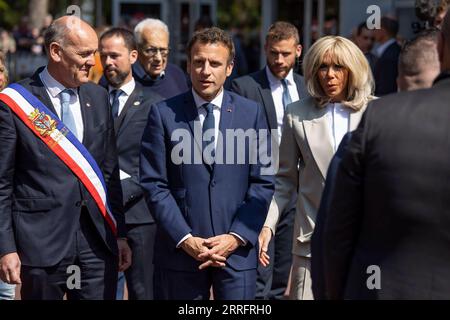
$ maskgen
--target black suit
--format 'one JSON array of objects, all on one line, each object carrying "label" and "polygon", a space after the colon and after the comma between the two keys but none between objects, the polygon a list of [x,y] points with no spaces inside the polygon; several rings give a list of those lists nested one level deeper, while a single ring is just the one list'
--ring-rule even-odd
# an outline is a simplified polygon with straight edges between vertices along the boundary
[{"label": "black suit", "polygon": [[[323,252],[326,288],[330,299],[450,299],[450,242],[449,231],[450,187],[449,182],[450,145],[449,134],[450,112],[448,104],[450,97],[450,76],[446,78],[440,77],[431,89],[400,93],[376,100],[368,107],[358,128],[353,134],[346,153],[339,166],[329,212],[325,220]],[[370,276],[375,274],[367,268],[374,265],[380,267],[380,289],[369,289],[366,283],[377,284]]]},{"label": "black suit", "polygon": [[[86,188],[72,172],[4,103],[0,103],[0,151],[2,155],[0,162],[0,256],[12,252],[18,252],[22,265],[22,298],[49,299],[62,298],[63,292],[55,287],[45,288],[51,282],[41,278],[36,279],[29,275],[39,269],[48,275],[60,269],[62,261],[69,263],[72,258],[81,259],[76,251],[75,246],[86,246],[86,250],[94,253],[106,264],[98,270],[96,276],[105,274],[105,283],[96,284],[84,279],[89,292],[78,293],[78,297],[89,298],[114,298],[115,290],[111,285],[117,277],[117,240]],[[96,161],[104,176],[112,211],[118,224],[118,236],[125,236],[126,231],[122,211],[122,194],[120,184],[112,117],[109,108],[107,92],[99,86],[89,83],[79,87],[78,92],[84,127],[83,144]],[[30,78],[19,82],[47,106],[53,113],[57,114],[42,82],[39,77],[40,69]],[[97,287],[97,292],[91,291],[91,284]],[[87,274],[90,270],[82,270],[81,277]]]},{"label": "black suit", "polygon": [[130,299],[153,299],[153,249],[156,230],[155,222],[145,201],[139,181],[139,161],[141,140],[150,110],[152,104],[164,99],[149,89],[145,89],[136,81],[135,88],[127,100],[120,114],[114,121],[114,127],[116,135],[117,148],[120,169],[132,177],[121,180],[123,195],[123,203],[127,228],[127,237],[132,253],[132,266],[125,272]]},{"label": "black suit", "polygon": [[[283,213],[280,217],[274,240],[270,242],[268,253],[272,258],[272,262],[268,267],[258,266],[256,299],[282,299],[287,286],[292,258],[291,252],[295,211],[295,199],[293,199],[291,208]],[[269,81],[266,72],[266,68],[263,69],[249,75],[233,80],[232,85],[232,90],[240,95],[257,102],[261,104],[264,108],[268,122],[268,127],[272,130],[278,130],[277,116]],[[294,78],[300,99],[309,96],[306,90],[303,77],[294,72]]]},{"label": "black suit", "polygon": [[324,222],[329,211],[333,209],[330,207],[331,199],[331,195],[333,192],[336,182],[336,175],[337,169],[347,149],[349,141],[351,137],[351,132],[348,132],[342,139],[337,150],[332,159],[328,168],[325,186],[322,195],[319,209],[316,218],[314,230],[311,242],[311,272],[313,296],[315,300],[324,300],[327,296],[325,291],[323,263],[322,251]]},{"label": "black suit", "polygon": [[386,48],[382,55],[378,59],[375,64],[374,72],[375,88],[375,95],[380,96],[385,95],[391,93],[397,92],[397,86],[396,79],[398,75],[398,62],[399,56],[401,49],[397,42],[394,42]]}]

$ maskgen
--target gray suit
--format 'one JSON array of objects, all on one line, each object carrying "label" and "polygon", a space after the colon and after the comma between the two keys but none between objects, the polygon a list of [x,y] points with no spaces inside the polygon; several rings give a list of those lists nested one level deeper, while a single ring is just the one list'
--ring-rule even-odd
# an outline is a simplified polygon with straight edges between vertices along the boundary
[{"label": "gray suit", "polygon": [[[287,286],[290,267],[292,260],[291,250],[292,246],[293,227],[295,208],[295,197],[292,202],[292,206],[285,211],[280,219],[278,226],[278,231],[274,241],[271,241],[269,247],[269,255],[274,258],[274,262],[267,267],[259,266],[258,271],[256,299],[281,299]],[[237,93],[243,96],[259,103],[264,107],[270,130],[278,130],[277,116],[269,81],[266,72],[266,68],[263,69],[249,75],[233,80],[232,85],[232,90]],[[294,79],[300,99],[309,96],[306,90],[303,77],[294,73]]]}]

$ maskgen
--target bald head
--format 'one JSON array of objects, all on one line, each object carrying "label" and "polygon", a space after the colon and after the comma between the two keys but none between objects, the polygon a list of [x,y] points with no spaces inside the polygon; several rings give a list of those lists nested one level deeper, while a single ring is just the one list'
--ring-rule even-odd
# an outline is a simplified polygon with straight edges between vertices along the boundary
[{"label": "bald head", "polygon": [[50,73],[55,79],[68,88],[74,88],[89,81],[88,77],[90,68],[95,65],[94,55],[98,47],[98,39],[95,30],[87,23],[75,16],[64,16],[54,21],[47,29],[44,36],[46,49],[49,60],[48,65],[48,69]]},{"label": "bald head", "polygon": [[52,42],[57,42],[63,46],[65,46],[68,41],[72,41],[72,38],[86,38],[96,36],[95,30],[88,24],[86,22],[75,16],[64,16],[55,20],[54,20],[52,24],[47,28],[44,36],[45,40],[45,47],[48,54],[48,51]]}]

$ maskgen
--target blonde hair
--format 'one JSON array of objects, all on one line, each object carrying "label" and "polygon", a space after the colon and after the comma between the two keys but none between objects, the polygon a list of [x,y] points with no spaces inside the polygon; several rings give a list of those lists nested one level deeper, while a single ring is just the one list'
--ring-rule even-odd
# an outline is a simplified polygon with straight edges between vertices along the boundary
[{"label": "blonde hair", "polygon": [[318,77],[318,71],[324,60],[327,55],[331,55],[332,61],[348,70],[348,78],[346,98],[341,104],[355,110],[359,110],[371,100],[373,99],[374,83],[373,76],[370,67],[366,58],[362,52],[354,43],[347,39],[339,36],[327,36],[317,40],[308,51],[303,61],[303,68],[306,86],[309,93],[318,103],[320,107],[324,107],[331,100],[325,93],[320,84]]}]

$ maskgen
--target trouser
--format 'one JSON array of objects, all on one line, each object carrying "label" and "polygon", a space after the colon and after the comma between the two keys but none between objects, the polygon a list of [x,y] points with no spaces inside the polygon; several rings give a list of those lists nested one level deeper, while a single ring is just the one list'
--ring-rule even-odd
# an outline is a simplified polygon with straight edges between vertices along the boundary
[{"label": "trouser", "polygon": [[73,238],[72,244],[65,256],[57,265],[50,267],[40,267],[22,266],[21,273],[22,284],[21,293],[22,300],[61,300],[66,293],[68,300],[78,300],[82,299],[103,300],[103,299],[114,300],[117,286],[118,262],[118,257],[111,252],[98,234],[86,208],[83,208],[80,217],[80,224]]},{"label": "trouser", "polygon": [[289,274],[292,262],[292,246],[293,232],[295,213],[295,208],[285,211],[281,216],[277,225],[277,229],[274,237],[270,241],[268,249],[268,254],[271,259],[270,264],[266,267],[259,264],[257,271],[256,299],[263,299],[276,300],[283,299],[284,295],[289,279]]},{"label": "trouser", "polygon": [[206,269],[191,272],[183,271],[176,271],[155,266],[155,286],[154,288],[155,300],[206,300],[210,299],[211,287],[214,300],[253,300],[255,296],[256,269],[237,271],[228,266],[222,268],[210,267]]},{"label": "trouser", "polygon": [[128,232],[127,233],[128,243],[132,251],[132,264],[125,272],[126,279],[129,297],[129,300],[153,300],[153,283],[154,269],[153,262],[154,242],[156,231],[156,223],[150,224],[137,224],[127,225]]},{"label": "trouser", "polygon": [[311,257],[306,257],[294,255],[293,258],[292,272],[291,281],[290,292],[289,296],[290,300],[313,300],[312,284],[311,275]]}]

